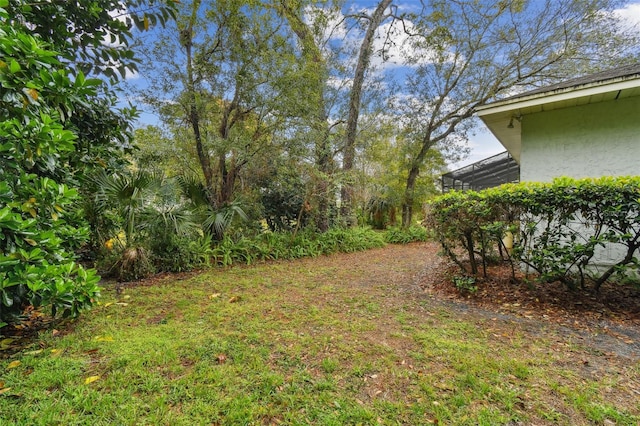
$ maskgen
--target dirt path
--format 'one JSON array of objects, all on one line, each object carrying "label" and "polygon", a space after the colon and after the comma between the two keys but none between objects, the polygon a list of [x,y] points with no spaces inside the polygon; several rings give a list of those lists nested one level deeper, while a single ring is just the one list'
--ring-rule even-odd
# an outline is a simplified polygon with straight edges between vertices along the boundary
[{"label": "dirt path", "polygon": [[[447,309],[467,320],[491,321],[492,328],[502,328],[507,334],[516,328],[522,333],[536,337],[544,337],[554,340],[559,344],[576,345],[595,355],[622,357],[633,361],[640,360],[640,321],[637,314],[637,308],[640,304],[640,297],[626,301],[622,308],[606,300],[595,301],[592,296],[567,293],[568,300],[562,300],[564,289],[553,288],[552,297],[544,294],[545,288],[531,288],[506,282],[498,286],[494,281],[484,294],[461,296],[450,283],[451,269],[446,260],[438,255],[439,246],[434,243],[418,243],[407,245],[392,245],[382,249],[358,253],[337,255],[326,258],[335,267],[348,269],[360,279],[350,283],[354,287],[362,286],[383,285],[388,287],[389,293],[384,303],[397,304],[412,299],[433,308]],[[498,292],[500,296],[493,296],[490,291]],[[318,262],[323,260],[315,259],[310,262]]]}]

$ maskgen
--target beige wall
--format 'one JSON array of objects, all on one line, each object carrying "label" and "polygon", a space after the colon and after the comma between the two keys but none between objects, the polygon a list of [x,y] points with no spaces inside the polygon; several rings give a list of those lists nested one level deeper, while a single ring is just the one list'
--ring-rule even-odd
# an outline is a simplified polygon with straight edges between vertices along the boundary
[{"label": "beige wall", "polygon": [[522,117],[521,181],[533,181],[550,182],[554,177],[567,176],[576,178],[605,176],[640,175],[640,96],[599,103],[561,109],[533,114]]}]

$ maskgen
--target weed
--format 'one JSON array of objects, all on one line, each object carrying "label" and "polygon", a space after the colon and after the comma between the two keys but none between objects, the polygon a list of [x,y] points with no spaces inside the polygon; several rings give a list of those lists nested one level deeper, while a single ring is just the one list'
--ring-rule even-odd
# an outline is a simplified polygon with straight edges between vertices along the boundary
[{"label": "weed", "polygon": [[339,365],[337,361],[333,359],[329,358],[326,358],[322,360],[321,365],[325,373],[329,374],[333,373],[337,369]]},{"label": "weed", "polygon": [[478,288],[476,284],[476,280],[474,277],[466,276],[453,276],[453,282],[457,289],[463,292],[467,292],[472,294],[477,292]]}]

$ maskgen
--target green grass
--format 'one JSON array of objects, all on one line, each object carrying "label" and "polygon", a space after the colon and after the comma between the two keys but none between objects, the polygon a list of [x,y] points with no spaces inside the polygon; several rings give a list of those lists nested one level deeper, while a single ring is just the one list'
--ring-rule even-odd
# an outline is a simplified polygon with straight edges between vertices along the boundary
[{"label": "green grass", "polygon": [[[393,280],[405,273],[406,264],[370,272],[379,279],[373,281],[365,276],[363,262],[375,254],[366,253],[211,271],[185,279],[165,278],[154,284],[128,288],[120,299],[108,286],[102,305],[55,336],[46,330],[32,346],[0,362],[0,424],[33,425],[216,425],[263,425],[426,424],[493,425],[520,422],[524,424],[602,424],[607,420],[620,425],[638,425],[640,408],[624,385],[629,377],[637,376],[638,364],[612,364],[593,375],[583,370],[581,347],[571,342],[557,348],[558,335],[530,336],[516,325],[460,314],[436,304],[395,290]],[[575,357],[575,364],[565,362],[567,356]],[[84,383],[91,376],[100,376],[96,381]],[[11,361],[21,361],[19,365],[9,369]]]}]

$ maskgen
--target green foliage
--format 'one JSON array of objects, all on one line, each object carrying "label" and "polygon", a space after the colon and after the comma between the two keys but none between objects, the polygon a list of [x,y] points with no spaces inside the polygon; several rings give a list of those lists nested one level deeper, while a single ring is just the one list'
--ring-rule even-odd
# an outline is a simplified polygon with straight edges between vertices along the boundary
[{"label": "green foliage", "polygon": [[456,288],[463,292],[473,293],[477,292],[478,288],[476,284],[476,278],[469,276],[453,276],[453,282]]},{"label": "green foliage", "polygon": [[7,13],[15,20],[27,24],[31,33],[61,49],[63,60],[69,67],[85,73],[101,73],[114,78],[119,74],[123,79],[127,72],[136,72],[138,62],[129,47],[133,29],[144,30],[156,24],[164,24],[174,16],[177,1],[139,0],[92,0],[88,2],[39,2],[20,0],[9,0],[6,5]]},{"label": "green foliage", "polygon": [[210,235],[201,236],[196,231],[186,232],[181,232],[175,228],[170,228],[165,234],[152,234],[149,239],[149,245],[152,255],[153,262],[158,272],[177,272],[188,271],[209,265],[211,259],[214,253],[212,249],[212,240]]},{"label": "green foliage", "polygon": [[244,264],[251,264],[254,259],[254,255],[251,250],[251,241],[244,237],[242,237],[235,241],[231,237],[227,235],[213,248],[213,256],[217,264],[224,266],[228,266],[239,263]]},{"label": "green foliage", "polygon": [[[100,262],[107,273],[113,274],[120,280],[130,281],[143,278],[157,271],[167,271],[172,272],[185,271],[207,265],[213,253],[211,249],[211,235],[203,233],[203,226],[207,225],[206,217],[202,217],[202,208],[187,200],[182,196],[184,189],[184,182],[176,178],[167,178],[161,173],[150,173],[144,170],[136,171],[125,171],[115,174],[100,173],[94,180],[97,188],[95,205],[102,217],[115,217],[119,225],[104,232],[119,247],[115,247],[115,254],[106,252]],[[228,221],[229,213],[217,212],[222,218]]]},{"label": "green foliage", "polygon": [[384,234],[386,243],[397,244],[404,244],[421,241],[427,241],[430,237],[426,227],[414,225],[407,228],[399,227],[395,227],[387,229]]},{"label": "green foliage", "polygon": [[204,210],[204,216],[203,227],[206,232],[217,240],[222,240],[236,217],[246,221],[247,217],[239,202],[232,202],[214,210],[211,206],[207,206]]},{"label": "green foliage", "polygon": [[260,200],[263,207],[263,213],[270,230],[275,231],[292,231],[299,221],[306,222],[305,208],[305,186],[301,178],[290,171],[286,171],[285,173],[281,173],[277,176],[270,176],[270,178],[265,184],[260,195]]},{"label": "green foliage", "polygon": [[126,71],[134,71],[136,61],[128,45],[134,25],[145,30],[150,24],[163,23],[173,14],[174,2],[165,4],[154,0],[96,0],[89,2],[35,2],[19,0],[6,0],[0,3],[0,71],[0,211],[2,236],[0,240],[0,321],[3,325],[16,319],[27,305],[50,306],[53,315],[74,316],[91,306],[99,293],[98,278],[93,271],[84,269],[74,262],[75,254],[88,240],[89,234],[81,207],[86,213],[93,232],[90,250],[96,250],[104,240],[96,225],[105,229],[116,228],[111,217],[102,217],[92,203],[83,206],[79,189],[89,194],[93,188],[87,177],[99,169],[115,170],[123,165],[122,154],[128,145],[131,118],[136,114],[133,109],[115,110],[116,97],[106,86],[103,80],[87,78],[88,73],[110,75],[115,81],[118,72],[124,78]]},{"label": "green foliage", "polygon": [[379,233],[366,228],[338,229],[332,229],[325,233],[318,235],[318,240],[323,250],[323,254],[327,254],[337,252],[353,252],[366,250],[372,248],[383,247],[385,244],[383,236]]},{"label": "green foliage", "polygon": [[367,223],[377,229],[385,229],[388,224],[394,221],[395,211],[395,206],[386,199],[380,196],[374,195],[367,201],[365,209]]},{"label": "green foliage", "polygon": [[510,216],[500,209],[501,203],[494,203],[488,199],[489,192],[470,192],[451,192],[435,199],[430,204],[429,212],[426,219],[427,226],[435,232],[436,237],[442,244],[444,252],[464,270],[465,266],[460,261],[456,253],[456,248],[462,248],[469,260],[470,273],[474,275],[478,273],[478,265],[475,257],[479,255],[482,260],[483,271],[486,275],[487,248],[492,248],[493,241],[500,247],[502,235],[507,231],[507,222],[502,221],[503,217]]},{"label": "green foliage", "polygon": [[[119,173],[109,174],[102,171],[95,176],[93,181],[96,188],[95,201],[99,214],[106,214],[110,211],[119,218],[125,234],[125,245],[131,245],[136,235],[139,217],[143,212],[150,205],[155,194],[155,190],[161,186],[161,178],[153,175],[143,170],[132,172],[125,170]],[[112,234],[109,238],[116,236]]]},{"label": "green foliage", "polygon": [[252,239],[243,237],[234,239],[227,235],[213,248],[213,256],[218,265],[227,266],[235,264],[250,264],[257,261],[284,259],[294,259],[324,255],[341,252],[345,253],[365,250],[384,246],[385,242],[382,234],[367,228],[353,228],[351,229],[332,229],[324,233],[318,233],[307,231],[295,234],[289,233],[264,233]]},{"label": "green foliage", "polygon": [[[640,245],[640,177],[604,178],[575,180],[567,178],[556,179],[550,184],[533,183],[513,184],[478,192],[452,192],[437,198],[431,203],[428,221],[448,256],[464,269],[465,265],[457,257],[456,248],[463,248],[469,257],[472,275],[477,273],[476,256],[480,257],[484,266],[496,250],[513,263],[520,262],[537,271],[544,282],[561,281],[573,288],[578,282],[583,288],[588,280],[597,289],[613,276],[622,276],[637,272],[639,264],[637,256]],[[598,263],[598,251],[613,245],[621,249],[617,257],[604,266]],[[507,232],[517,234],[513,250],[509,253],[503,239]]]},{"label": "green foliage", "polygon": [[73,155],[77,135],[65,126],[65,120],[75,114],[77,106],[89,97],[95,96],[99,81],[88,79],[80,72],[73,81],[48,46],[23,27],[10,20],[7,12],[0,8],[0,174],[0,322],[8,323],[16,320],[27,305],[49,306],[53,315],[73,316],[90,307],[99,294],[98,277],[75,263],[73,251],[86,241],[88,234],[76,215],[77,191],[67,185],[64,178],[68,160]]}]

